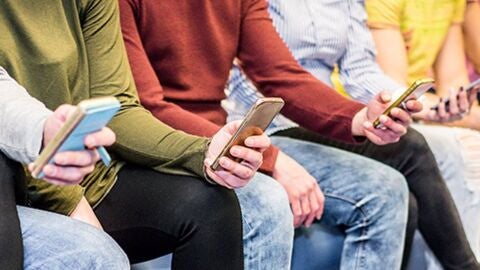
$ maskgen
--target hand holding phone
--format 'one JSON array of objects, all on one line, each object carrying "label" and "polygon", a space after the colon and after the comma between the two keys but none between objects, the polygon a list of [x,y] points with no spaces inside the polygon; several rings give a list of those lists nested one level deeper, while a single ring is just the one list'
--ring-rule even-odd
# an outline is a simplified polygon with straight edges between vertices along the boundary
[{"label": "hand holding phone", "polygon": [[[480,79],[477,79],[477,80],[471,83],[462,89],[465,91],[467,95],[467,97],[469,96],[471,91],[480,86]],[[448,112],[450,111],[450,99],[448,98],[443,101],[445,105],[445,111]],[[430,109],[437,111],[438,111],[439,107],[437,104]],[[458,100],[458,95],[457,98]]]},{"label": "hand holding phone", "polygon": [[[399,97],[381,114],[388,116],[392,109],[399,107],[405,109],[406,109],[405,103],[412,99],[417,99],[434,86],[434,79],[421,79],[416,81]],[[380,119],[380,115],[373,123],[374,128],[381,128],[382,126]]]},{"label": "hand holding phone", "polygon": [[[43,168],[48,164],[54,162],[53,159],[57,153],[67,151],[81,151],[85,150],[84,140],[86,136],[101,130],[110,120],[120,108],[120,103],[114,97],[107,97],[103,98],[99,98],[83,101],[79,103],[74,112],[68,118],[60,129],[45,147],[41,154],[31,166],[32,176],[39,178],[44,178]],[[98,147],[97,150],[104,163],[108,165],[110,158],[104,147]]]},{"label": "hand holding phone", "polygon": [[252,107],[247,114],[237,130],[233,135],[213,162],[210,168],[214,171],[218,170],[220,166],[220,158],[224,156],[236,161],[236,159],[230,155],[230,149],[235,145],[244,145],[244,141],[249,137],[255,135],[261,135],[273,120],[275,116],[279,113],[285,102],[280,98],[260,98]]}]

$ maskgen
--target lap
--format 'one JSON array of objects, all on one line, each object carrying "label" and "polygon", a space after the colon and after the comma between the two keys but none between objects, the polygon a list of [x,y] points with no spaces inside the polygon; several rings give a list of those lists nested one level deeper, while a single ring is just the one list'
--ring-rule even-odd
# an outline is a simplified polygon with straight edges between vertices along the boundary
[{"label": "lap", "polygon": [[24,248],[24,269],[101,269],[104,267],[115,267],[109,269],[127,269],[129,264],[123,253],[116,243],[105,233],[94,227],[79,221],[60,215],[44,211],[23,207],[18,207],[18,213],[21,225]]}]

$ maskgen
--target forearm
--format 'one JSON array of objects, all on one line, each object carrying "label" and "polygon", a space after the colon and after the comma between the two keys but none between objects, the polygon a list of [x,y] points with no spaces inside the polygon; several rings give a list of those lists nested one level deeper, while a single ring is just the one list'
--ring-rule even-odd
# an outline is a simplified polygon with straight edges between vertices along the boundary
[{"label": "forearm", "polygon": [[43,130],[44,122],[51,113],[43,104],[31,96],[19,85],[0,67],[0,127],[0,150],[5,153],[11,158],[23,163],[28,163],[34,160],[40,151],[43,135]]},{"label": "forearm", "polygon": [[140,106],[137,106],[123,111],[115,117],[109,125],[117,136],[117,142],[111,149],[123,160],[144,166],[153,167],[161,171],[188,174],[203,175],[203,163],[208,139],[191,135],[188,135],[183,132],[175,130],[154,118],[150,113]]},{"label": "forearm", "polygon": [[465,15],[465,19],[463,27],[466,48],[466,52],[469,59],[474,65],[476,72],[480,74],[480,27],[479,29],[480,21],[480,3],[477,1],[472,1],[468,3]]},{"label": "forearm", "polygon": [[456,89],[469,83],[468,73],[466,67],[464,46],[462,36],[462,30],[460,24],[453,24],[450,28],[447,35],[441,50],[437,57],[433,68],[434,70],[437,88],[437,94],[444,96],[449,95],[449,91],[452,87]]}]

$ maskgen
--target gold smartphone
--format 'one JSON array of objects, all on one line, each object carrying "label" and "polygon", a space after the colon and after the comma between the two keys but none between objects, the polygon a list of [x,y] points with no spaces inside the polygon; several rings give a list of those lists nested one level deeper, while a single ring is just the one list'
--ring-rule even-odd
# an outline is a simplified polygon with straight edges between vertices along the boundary
[{"label": "gold smartphone", "polygon": [[[434,87],[434,80],[429,78],[424,78],[426,79],[421,79],[417,80],[398,98],[381,114],[388,116],[393,108],[400,107],[406,108],[405,103],[409,100],[413,99],[417,99],[430,89]],[[374,128],[380,128],[382,127],[379,116],[373,123]]]},{"label": "gold smartphone", "polygon": [[221,157],[226,156],[233,160],[238,160],[230,155],[230,150],[233,145],[244,145],[245,138],[255,135],[261,135],[270,124],[283,107],[284,101],[280,98],[273,97],[275,98],[261,98],[254,104],[245,117],[238,129],[215,159],[210,168],[215,171],[220,167],[219,161]]},{"label": "gold smartphone", "polygon": [[[66,151],[78,151],[85,150],[84,140],[87,135],[101,130],[112,118],[120,108],[120,103],[115,97],[102,97],[82,101],[78,104],[76,109],[72,115],[68,117],[65,123],[46,146],[34,163],[34,168],[32,172],[32,176],[40,179],[44,177],[43,170],[44,166],[49,163],[53,163],[53,158],[56,153]],[[97,150],[102,160],[107,165],[111,161],[106,149],[100,146]]]}]

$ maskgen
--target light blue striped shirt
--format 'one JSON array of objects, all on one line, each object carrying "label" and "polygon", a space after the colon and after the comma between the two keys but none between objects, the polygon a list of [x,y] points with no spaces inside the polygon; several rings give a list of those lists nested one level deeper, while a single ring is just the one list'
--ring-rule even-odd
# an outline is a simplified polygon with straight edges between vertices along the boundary
[{"label": "light blue striped shirt", "polygon": [[[275,27],[293,54],[296,60],[307,70],[318,79],[332,86],[330,77],[336,64],[339,68],[341,81],[349,95],[356,100],[365,103],[382,90],[388,90],[393,93],[404,88],[382,72],[376,61],[376,53],[373,39],[366,24],[367,15],[365,9],[363,0],[269,0],[269,11]],[[223,104],[228,113],[228,121],[241,119],[256,100],[262,96],[255,87],[242,72],[236,64],[231,72],[231,77],[226,89],[228,98]],[[295,126],[297,125],[283,116],[276,119],[266,132],[270,134],[280,130]]]}]

